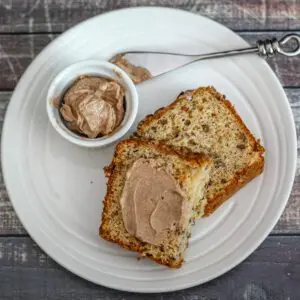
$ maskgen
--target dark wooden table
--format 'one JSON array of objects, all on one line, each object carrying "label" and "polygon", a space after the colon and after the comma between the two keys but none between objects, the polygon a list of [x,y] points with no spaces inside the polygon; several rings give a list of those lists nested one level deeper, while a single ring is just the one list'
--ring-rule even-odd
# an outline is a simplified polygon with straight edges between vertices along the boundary
[{"label": "dark wooden table", "polygon": [[[300,168],[298,159],[298,167],[293,189],[287,206],[277,225],[262,245],[246,260],[232,271],[206,284],[179,292],[160,295],[141,295],[116,291],[89,283],[70,273],[50,259],[30,238],[18,219],[10,202],[1,173],[0,176],[0,300],[28,299],[32,300],[49,299],[73,299],[179,299],[186,300],[207,299],[253,300],[300,299]],[[93,1],[83,0],[72,1],[56,0],[0,0],[0,121],[2,126],[7,105],[18,80],[26,68],[38,53],[59,34],[77,23],[88,18],[107,11],[124,7],[150,5],[174,7],[186,10],[209,17],[232,29],[250,43],[267,36],[280,36],[288,32],[300,32],[300,0],[258,0],[218,1],[206,0],[200,1],[177,0],[173,1],[169,0],[116,1],[104,0]],[[269,62],[283,85],[293,110],[299,140],[300,118],[300,57],[287,59],[282,56]]]}]

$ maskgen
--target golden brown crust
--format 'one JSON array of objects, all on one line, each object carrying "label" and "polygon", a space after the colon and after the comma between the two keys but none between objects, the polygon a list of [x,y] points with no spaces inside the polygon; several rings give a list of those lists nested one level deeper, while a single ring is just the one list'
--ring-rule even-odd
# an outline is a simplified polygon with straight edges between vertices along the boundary
[{"label": "golden brown crust", "polygon": [[143,251],[142,242],[135,238],[133,236],[130,244],[124,243],[124,241],[118,237],[114,237],[111,235],[111,231],[108,225],[109,212],[111,211],[111,207],[113,194],[113,188],[117,173],[115,169],[118,163],[118,158],[122,157],[122,152],[127,148],[131,146],[139,146],[143,145],[157,150],[161,153],[167,155],[174,155],[185,161],[187,163],[192,167],[197,167],[201,165],[205,162],[212,163],[211,159],[205,154],[199,155],[192,154],[188,155],[179,154],[173,149],[165,144],[159,143],[154,144],[147,141],[133,139],[129,139],[121,142],[116,146],[115,153],[112,161],[110,165],[105,168],[105,174],[108,178],[107,187],[107,192],[103,202],[103,206],[102,219],[101,225],[99,229],[99,235],[104,239],[108,241],[116,243],[122,247],[132,251],[139,252],[142,256],[146,256],[152,260],[160,264],[167,266],[171,268],[180,268],[183,262],[183,259],[175,261],[170,259],[168,260],[155,257]]},{"label": "golden brown crust", "polygon": [[246,126],[230,101],[225,98],[225,96],[216,91],[214,87],[208,86],[210,87],[201,87],[195,90],[189,90],[185,92],[181,92],[174,102],[158,110],[153,114],[146,116],[138,125],[137,132],[142,132],[154,121],[159,119],[169,111],[176,107],[176,105],[182,101],[186,101],[187,97],[200,93],[208,92],[216,98],[229,109],[229,110],[251,142],[254,151],[259,154],[259,159],[253,164],[236,173],[234,177],[226,186],[223,190],[208,200],[205,210],[205,216],[212,214],[219,206],[227,200],[247,183],[257,176],[262,173],[264,166],[264,159],[263,154],[265,151],[264,147],[260,143],[260,139],[256,140],[254,136]]},{"label": "golden brown crust", "polygon": [[204,217],[208,216],[213,213],[216,209],[233,195],[244,186],[253,179],[262,173],[264,166],[264,157],[260,155],[260,159],[253,164],[245,168],[240,172],[236,174],[233,180],[220,192],[210,199],[208,199],[208,202],[205,208],[205,212]]},{"label": "golden brown crust", "polygon": [[148,140],[129,138],[131,139],[124,140],[118,143],[116,147],[114,156],[112,161],[110,165],[104,167],[105,177],[109,177],[113,170],[117,162],[117,158],[121,156],[123,149],[130,145],[135,146],[139,146],[144,145],[153,149],[158,150],[163,154],[168,155],[174,155],[185,161],[187,163],[192,167],[196,167],[203,164],[205,162],[211,163],[212,161],[210,157],[203,153],[197,154],[189,152],[183,153],[180,149],[176,149],[165,144],[161,142],[153,141],[146,141]]},{"label": "golden brown crust", "polygon": [[[167,261],[154,257],[148,253],[144,254],[143,251],[142,247],[141,247],[137,244],[133,244],[129,245],[124,243],[121,239],[113,239],[111,236],[109,231],[107,231],[103,230],[102,225],[99,230],[99,235],[104,239],[110,242],[111,242],[115,243],[124,248],[130,251],[136,252],[140,253],[142,257],[145,256],[157,263],[172,268],[178,268],[182,267],[183,259],[179,261],[174,262],[170,260]],[[102,221],[103,223],[103,218]]]}]

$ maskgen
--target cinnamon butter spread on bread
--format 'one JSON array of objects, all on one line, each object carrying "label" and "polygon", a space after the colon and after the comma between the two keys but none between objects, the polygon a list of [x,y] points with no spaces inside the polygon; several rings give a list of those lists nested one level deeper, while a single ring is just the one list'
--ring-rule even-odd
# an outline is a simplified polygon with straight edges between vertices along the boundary
[{"label": "cinnamon butter spread on bread", "polygon": [[206,155],[180,154],[164,144],[156,144],[146,141],[130,139],[121,142],[117,145],[112,162],[105,170],[106,176],[108,176],[107,191],[104,201],[104,206],[102,216],[102,221],[99,232],[101,237],[107,240],[118,244],[127,249],[138,252],[143,256],[148,257],[159,263],[170,267],[177,268],[181,266],[191,233],[191,228],[194,221],[194,210],[199,201],[203,196],[204,190],[208,182],[212,160]]},{"label": "cinnamon butter spread on bread", "polygon": [[179,153],[191,153],[200,154],[205,153],[213,159],[213,164],[208,185],[203,199],[199,199],[197,210],[198,218],[203,215],[208,216],[217,209],[220,205],[251,180],[260,174],[263,170],[264,166],[263,147],[246,126],[230,102],[224,98],[225,96],[219,93],[212,87],[202,87],[195,90],[188,91],[181,93],[175,101],[166,107],[159,110],[152,115],[147,116],[144,120],[139,123],[135,136],[137,138],[154,142],[165,143]]},{"label": "cinnamon butter spread on bread", "polygon": [[134,162],[127,172],[125,183],[120,201],[121,205],[123,218],[125,227],[128,232],[143,241],[154,245],[158,245],[163,242],[169,230],[177,226],[185,229],[188,224],[189,211],[192,209],[185,193],[176,182],[172,175],[165,171],[162,167],[157,166],[156,160],[141,158]]}]

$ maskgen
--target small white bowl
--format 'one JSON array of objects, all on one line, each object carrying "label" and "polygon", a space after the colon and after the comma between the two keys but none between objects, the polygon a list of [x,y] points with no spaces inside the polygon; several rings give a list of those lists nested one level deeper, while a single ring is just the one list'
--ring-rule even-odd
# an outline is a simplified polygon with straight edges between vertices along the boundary
[{"label": "small white bowl", "polygon": [[[70,65],[59,73],[58,73],[50,85],[47,96],[47,111],[50,122],[56,131],[65,139],[74,144],[85,147],[93,148],[106,146],[116,141],[126,134],[134,122],[138,109],[138,96],[135,85],[127,74],[121,69],[115,65],[105,61],[91,60],[86,60]],[[112,79],[120,83],[125,88],[125,100],[126,108],[124,117],[118,128],[108,135],[100,138],[93,138],[84,137],[69,130],[63,121],[59,112],[59,106],[55,101],[56,99],[60,99],[66,91],[78,77],[83,75],[98,76]]]}]

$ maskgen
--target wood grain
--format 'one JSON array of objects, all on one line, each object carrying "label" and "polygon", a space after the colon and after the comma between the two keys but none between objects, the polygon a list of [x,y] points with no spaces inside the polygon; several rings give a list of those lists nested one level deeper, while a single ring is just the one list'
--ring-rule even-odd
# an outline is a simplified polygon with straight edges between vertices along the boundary
[{"label": "wood grain", "polygon": [[44,47],[52,40],[53,36],[43,35],[0,35],[0,68],[2,71],[0,74],[0,89],[13,89],[21,76],[31,62]]},{"label": "wood grain", "polygon": [[0,2],[0,32],[61,32],[82,21],[99,14],[116,9],[140,6],[162,6],[182,9],[206,16],[223,24],[235,30],[300,30],[300,2],[297,0],[287,0],[283,1],[279,0],[266,1],[260,0],[227,0],[223,1],[207,0],[127,0],[120,1],[100,0],[97,1],[87,0],[67,1],[61,0],[4,0]]},{"label": "wood grain", "polygon": [[[56,35],[51,36],[38,34],[36,35],[29,34],[27,35],[0,35],[0,68],[2,71],[0,74],[0,89],[5,90],[14,88],[18,80],[24,72],[30,63],[36,56]],[[300,86],[300,56],[288,58],[280,55],[280,56],[268,60],[272,68],[278,76],[283,86],[296,87]],[[285,32],[266,32],[254,33],[241,32],[240,35],[251,44],[255,44],[258,39],[274,36],[278,37],[282,36]]]},{"label": "wood grain", "polygon": [[45,299],[58,300],[101,299],[122,300],[132,299],[189,300],[203,299],[220,300],[253,300],[300,299],[300,291],[299,287],[300,277],[300,237],[273,237],[266,239],[257,251],[232,271],[208,283],[189,289],[172,293],[160,294],[147,294],[141,295],[117,291],[98,286],[83,280],[68,272],[53,261],[29,238],[0,238],[0,299],[25,299],[36,300]]},{"label": "wood grain", "polygon": [[[0,161],[0,207],[0,235],[2,234],[6,235],[7,234],[26,234],[26,232],[18,218],[13,208],[8,195],[5,185],[2,170],[1,159]],[[5,113],[11,96],[11,92],[0,92],[0,135],[2,135],[2,130]]]},{"label": "wood grain", "polygon": [[[300,234],[300,212],[299,208],[300,204],[300,156],[298,156],[297,167],[297,172],[292,192],[287,206],[277,225],[273,231],[276,234],[289,233]],[[26,232],[15,213],[9,200],[9,198],[3,181],[2,172],[0,172],[0,223],[0,235],[7,235],[12,234],[14,235],[25,234]],[[291,89],[289,88],[285,90],[289,99],[294,115],[297,131],[298,145],[300,145],[300,89]],[[8,92],[0,92],[0,129],[2,129],[3,120],[7,105],[12,94]]]},{"label": "wood grain", "polygon": [[300,89],[285,89],[287,95],[293,112],[295,123],[297,135],[297,147],[298,151],[296,175],[291,195],[289,201],[285,210],[279,221],[273,231],[273,233],[300,233],[300,171]]}]

